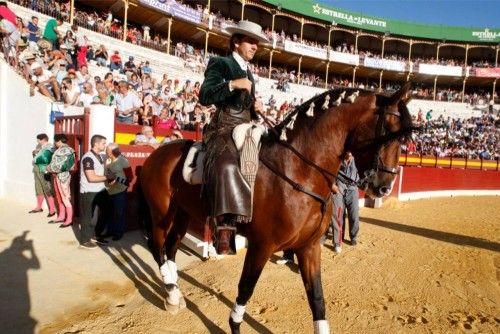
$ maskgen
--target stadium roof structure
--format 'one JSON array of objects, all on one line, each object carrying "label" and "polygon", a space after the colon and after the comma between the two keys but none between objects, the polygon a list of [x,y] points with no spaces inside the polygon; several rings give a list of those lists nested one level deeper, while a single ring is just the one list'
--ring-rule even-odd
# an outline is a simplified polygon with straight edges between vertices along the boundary
[{"label": "stadium roof structure", "polygon": [[333,7],[311,0],[261,0],[264,2],[294,13],[330,23],[333,21],[338,24],[355,28],[389,34],[429,39],[440,40],[465,42],[486,43],[500,43],[500,28],[471,28],[451,26],[425,24],[421,24],[375,17],[349,11]]}]

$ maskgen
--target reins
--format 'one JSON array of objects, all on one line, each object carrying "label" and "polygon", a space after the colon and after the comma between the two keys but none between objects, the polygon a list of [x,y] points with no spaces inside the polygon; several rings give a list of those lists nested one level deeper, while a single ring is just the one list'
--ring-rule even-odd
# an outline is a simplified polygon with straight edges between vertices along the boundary
[{"label": "reins", "polygon": [[[260,156],[259,155],[259,159],[268,169],[291,185],[295,190],[302,192],[312,197],[317,200],[321,203],[321,213],[323,218],[328,202],[331,196],[331,191],[326,199],[324,197],[312,191],[305,188],[305,187],[291,179],[283,173],[275,168],[267,161]],[[290,150],[295,154],[303,161],[320,172],[327,180],[329,182],[329,181],[325,174],[332,176],[335,181],[336,175],[324,169],[308,159],[302,154],[289,144],[282,141],[277,142]],[[268,125],[270,130],[279,138],[279,134],[274,127],[271,122],[264,114],[257,110],[255,110],[258,115],[263,118],[264,122]]]}]

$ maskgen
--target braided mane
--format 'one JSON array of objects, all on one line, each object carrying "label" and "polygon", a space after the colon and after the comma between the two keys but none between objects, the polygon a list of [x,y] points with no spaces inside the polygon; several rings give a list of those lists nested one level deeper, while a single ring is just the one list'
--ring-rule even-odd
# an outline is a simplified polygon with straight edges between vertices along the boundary
[{"label": "braided mane", "polygon": [[[279,133],[292,130],[297,123],[301,127],[313,125],[326,111],[331,110],[332,107],[336,107],[343,103],[352,103],[360,93],[373,93],[369,91],[352,88],[334,88],[313,97],[296,108],[287,115],[284,120],[275,126],[274,130]],[[280,140],[284,140],[282,136]]]}]

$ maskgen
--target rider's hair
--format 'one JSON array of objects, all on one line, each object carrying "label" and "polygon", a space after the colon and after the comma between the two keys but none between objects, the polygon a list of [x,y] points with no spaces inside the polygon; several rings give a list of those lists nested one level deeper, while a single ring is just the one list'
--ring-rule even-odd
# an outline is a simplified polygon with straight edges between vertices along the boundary
[{"label": "rider's hair", "polygon": [[241,41],[245,36],[246,35],[236,33],[231,36],[229,43],[230,49],[231,51],[235,51],[235,44],[241,42]]}]

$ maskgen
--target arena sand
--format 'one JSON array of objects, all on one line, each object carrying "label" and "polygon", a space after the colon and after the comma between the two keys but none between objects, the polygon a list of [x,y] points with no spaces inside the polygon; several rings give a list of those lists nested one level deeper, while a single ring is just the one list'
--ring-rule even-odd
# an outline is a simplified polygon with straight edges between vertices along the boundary
[{"label": "arena sand", "polygon": [[[361,209],[361,229],[358,246],[354,247],[344,243],[342,254],[333,254],[330,238],[322,250],[322,278],[328,318],[333,333],[403,333],[407,332],[444,333],[448,332],[483,333],[500,333],[500,197],[461,197],[403,202],[389,199],[381,210]],[[57,320],[45,323],[39,318],[41,333],[219,333],[230,331],[227,323],[230,307],[234,303],[245,251],[223,260],[194,261],[180,274],[180,285],[185,297],[186,307],[174,315],[165,311],[163,303],[164,293],[155,267],[142,262],[142,267],[132,272],[126,259],[117,260],[125,275],[121,281],[96,281],[88,284],[88,290],[95,294],[95,303],[79,306],[61,313]],[[280,266],[275,263],[278,253],[266,266],[247,309],[248,313],[242,326],[243,333],[312,333],[312,320],[297,266]],[[148,275],[151,280],[140,280],[140,275]]]}]

